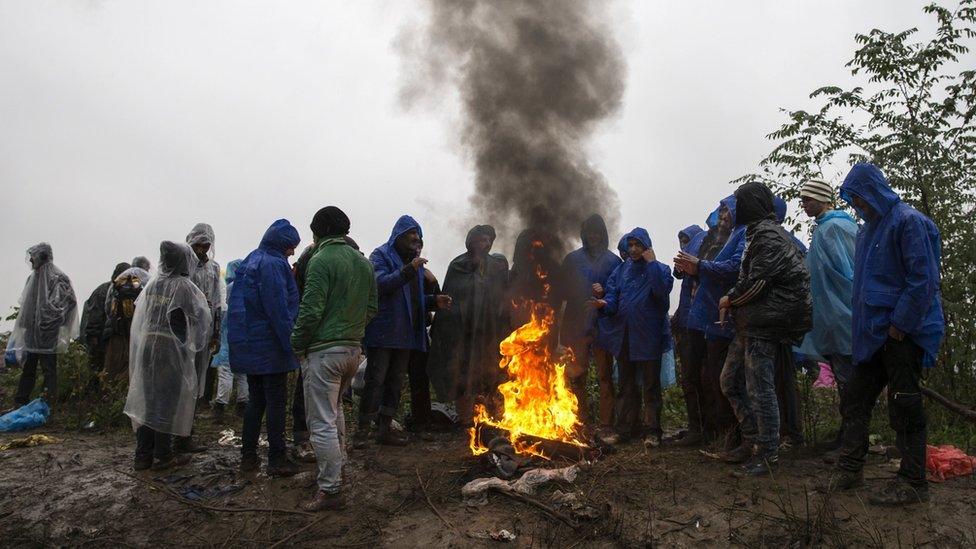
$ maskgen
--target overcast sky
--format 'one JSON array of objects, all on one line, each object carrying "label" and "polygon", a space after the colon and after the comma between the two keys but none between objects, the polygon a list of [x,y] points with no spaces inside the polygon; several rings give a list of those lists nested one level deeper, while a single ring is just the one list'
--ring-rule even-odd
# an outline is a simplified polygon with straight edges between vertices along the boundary
[{"label": "overcast sky", "polygon": [[[221,264],[250,252],[272,220],[287,217],[310,242],[309,219],[319,207],[333,203],[352,218],[352,235],[367,252],[386,240],[396,217],[409,212],[423,224],[430,267],[441,278],[450,259],[463,250],[463,221],[473,177],[457,145],[456,105],[448,95],[439,111],[404,111],[397,102],[401,62],[392,44],[405,24],[418,22],[423,3],[407,0],[286,2],[202,1],[0,0],[0,312],[15,304],[28,271],[24,249],[40,240],[53,243],[56,263],[73,279],[80,301],[109,276],[115,263],[145,254],[156,264],[160,240],[182,240],[195,222],[209,222],[215,227],[217,259]],[[778,108],[808,106],[807,94],[820,85],[850,83],[846,64],[855,48],[853,35],[877,27],[894,31],[931,22],[920,10],[929,0],[692,2],[620,0],[613,7],[615,29],[628,63],[628,79],[623,108],[593,139],[591,159],[622,198],[621,227],[646,226],[662,260],[674,256],[677,230],[702,219],[731,189],[727,181],[751,171],[772,146],[763,137],[783,121]],[[498,227],[500,233],[515,234],[517,227]]]}]

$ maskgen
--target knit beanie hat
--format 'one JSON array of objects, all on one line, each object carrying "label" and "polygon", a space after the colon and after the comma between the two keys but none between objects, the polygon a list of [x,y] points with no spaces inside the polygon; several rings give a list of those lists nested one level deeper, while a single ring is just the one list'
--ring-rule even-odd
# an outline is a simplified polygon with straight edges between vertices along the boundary
[{"label": "knit beanie hat", "polygon": [[350,227],[350,220],[342,210],[334,206],[328,206],[321,209],[315,214],[311,223],[310,227],[314,235],[318,238],[333,236],[344,236],[348,234]]},{"label": "knit beanie hat", "polygon": [[800,193],[800,197],[806,197],[829,204],[834,202],[833,194],[833,189],[830,184],[820,180],[808,180],[802,187]]}]

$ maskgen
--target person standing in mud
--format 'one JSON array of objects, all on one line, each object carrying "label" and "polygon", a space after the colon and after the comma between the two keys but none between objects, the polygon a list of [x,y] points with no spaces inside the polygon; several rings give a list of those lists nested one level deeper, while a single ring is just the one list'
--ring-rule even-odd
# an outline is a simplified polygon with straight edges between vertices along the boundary
[{"label": "person standing in mud", "polygon": [[[409,429],[414,432],[423,432],[429,430],[432,413],[432,408],[430,388],[431,384],[428,368],[430,343],[429,329],[433,320],[433,313],[429,311],[424,316],[425,326],[426,350],[412,350],[408,365],[407,372],[410,400],[410,418]],[[423,283],[425,295],[438,295],[442,293],[439,282],[436,277],[429,269],[425,269]],[[423,246],[423,241],[421,241],[421,254]]]},{"label": "person standing in mud", "polygon": [[131,322],[134,315],[135,302],[150,278],[149,273],[138,267],[132,267],[120,273],[115,279],[109,291],[108,300],[106,305],[108,342],[106,346],[104,374],[108,382],[114,382],[127,376],[128,372]]},{"label": "person standing in mud", "polygon": [[345,449],[345,422],[341,396],[349,387],[361,361],[363,340],[367,324],[377,313],[377,283],[370,262],[348,244],[345,236],[350,230],[350,220],[338,207],[330,206],[319,211],[312,222],[315,250],[303,272],[304,290],[297,318],[291,336],[291,346],[302,360],[303,385],[310,439],[318,461],[317,490],[312,500],[302,506],[306,511],[335,510],[343,508],[345,503],[341,490],[342,469],[347,457]]},{"label": "person standing in mud", "polygon": [[874,505],[897,506],[929,501],[926,477],[926,448],[927,428],[920,383],[923,369],[934,366],[945,330],[940,286],[941,238],[938,228],[930,219],[907,204],[893,191],[883,173],[874,164],[862,163],[853,167],[840,188],[840,196],[852,206],[864,223],[857,236],[853,284],[852,345],[853,373],[849,386],[850,412],[841,455],[836,470],[824,488],[829,491],[851,489],[863,484],[863,467],[868,447],[868,428],[875,402],[886,388],[891,427],[896,433],[896,445],[902,457],[897,477],[868,499]]},{"label": "person standing in mud", "polygon": [[[608,279],[604,297],[590,302],[603,316],[614,317],[619,321],[611,325],[611,332],[607,334],[610,350],[617,359],[619,366],[620,392],[617,403],[616,431],[622,441],[635,436],[645,436],[645,445],[655,447],[660,445],[663,432],[661,424],[662,397],[661,392],[661,360],[667,344],[664,336],[668,315],[670,295],[674,280],[669,268],[657,260],[649,235],[645,229],[637,227],[625,235],[628,252],[628,260],[618,267]],[[643,397],[645,428],[641,424],[641,398],[637,384],[638,371],[643,373]]]},{"label": "person standing in mud", "polygon": [[683,383],[697,384],[702,400],[700,406],[703,437],[687,436],[680,440],[681,445],[694,446],[713,441],[720,443],[724,450],[731,450],[740,444],[735,417],[728,401],[721,391],[720,378],[730,344],[734,336],[734,327],[729,323],[718,323],[718,306],[720,298],[735,285],[745,244],[745,228],[735,222],[736,202],[734,195],[721,200],[716,212],[708,219],[714,219],[696,254],[680,250],[674,260],[675,269],[697,278],[698,283],[689,308],[684,348],[693,359],[684,368],[689,375]]},{"label": "person standing in mud", "polygon": [[[226,408],[230,403],[230,398],[236,387],[236,395],[237,399],[235,412],[238,417],[244,418],[249,398],[248,386],[246,373],[235,373],[232,369],[230,363],[230,353],[228,341],[228,321],[220,323],[220,349],[211,361],[211,368],[217,369],[217,386],[212,411],[212,419],[222,422]],[[238,267],[244,262],[241,258],[227,262],[225,276],[228,316],[229,318],[229,302]]]},{"label": "person standing in mud", "polygon": [[[675,278],[681,280],[681,287],[678,307],[671,319],[671,327],[682,369],[681,381],[688,421],[688,431],[673,444],[685,446],[694,446],[702,443],[704,433],[702,406],[706,402],[701,381],[701,364],[704,357],[703,334],[691,334],[688,325],[688,315],[693,297],[698,285],[698,277],[687,274],[676,266],[673,271]],[[678,233],[679,250],[692,256],[697,256],[707,234],[699,225],[691,225]]]},{"label": "person standing in mud", "polygon": [[580,234],[582,247],[568,254],[563,260],[559,278],[563,290],[559,297],[566,304],[560,324],[560,343],[572,350],[574,361],[567,370],[567,376],[579,404],[579,416],[584,425],[588,425],[590,409],[587,391],[587,384],[591,357],[596,364],[599,387],[599,406],[597,438],[607,444],[613,444],[617,438],[613,430],[615,397],[613,378],[613,356],[599,336],[600,325],[599,316],[588,304],[595,292],[602,293],[610,275],[623,261],[609,250],[609,237],[605,222],[601,216],[593,214],[582,223]]},{"label": "person standing in mud", "polygon": [[393,418],[397,411],[404,376],[407,370],[412,351],[427,351],[426,313],[431,310],[451,308],[451,298],[446,295],[426,295],[424,289],[424,271],[427,260],[419,255],[423,237],[420,225],[411,216],[405,215],[398,219],[387,242],[374,250],[370,257],[374,269],[379,297],[379,312],[366,328],[367,364],[366,379],[360,404],[358,423],[353,444],[358,448],[364,447],[368,439],[371,424],[375,423],[377,428],[376,439],[379,444],[401,446],[408,444],[406,437],[391,428]]},{"label": "person standing in mud", "polygon": [[[212,396],[215,373],[209,366],[212,357],[218,350],[223,300],[221,283],[220,266],[213,258],[214,252],[214,231],[208,223],[198,223],[187,235],[186,242],[194,252],[197,262],[191,279],[204,294],[210,307],[212,322],[209,333],[210,345],[205,348],[198,350],[196,358],[197,373],[201,380],[199,387],[200,391],[198,404],[208,402]],[[175,442],[176,451],[182,453],[197,453],[205,451],[205,447],[195,445],[191,437],[178,437]]]},{"label": "person standing in mud", "polygon": [[123,272],[131,266],[124,262],[116,265],[110,280],[99,285],[91,294],[84,304],[80,326],[80,333],[88,353],[91,376],[86,390],[95,393],[100,385],[99,376],[105,366],[106,349],[110,333],[108,329],[107,304],[110,299],[110,292],[116,278]]},{"label": "person standing in mud", "polygon": [[517,238],[508,283],[508,295],[506,299],[508,305],[509,332],[528,322],[532,311],[528,303],[547,303],[555,310],[561,290],[559,276],[560,266],[556,256],[557,241],[553,235],[541,229],[531,228],[522,231]]},{"label": "person standing in mud", "polygon": [[746,250],[743,255],[740,273],[735,285],[719,302],[721,322],[731,310],[736,328],[736,338],[730,348],[721,377],[721,386],[738,419],[743,440],[741,445],[727,454],[727,462],[749,461],[744,467],[745,473],[752,476],[768,475],[778,464],[780,417],[774,380],[777,354],[792,352],[792,346],[799,343],[810,327],[812,310],[809,286],[810,278],[802,255],[788,234],[775,218],[772,192],[763,183],[749,182],[736,189],[736,221],[746,228]]},{"label": "person standing in mud", "polygon": [[37,368],[41,367],[44,379],[44,391],[49,404],[58,402],[57,355],[66,351],[69,341],[78,334],[78,310],[76,296],[70,280],[66,274],[53,264],[53,249],[48,243],[40,243],[29,248],[27,252],[32,271],[28,277],[19,302],[19,311],[8,340],[7,355],[15,357],[23,366],[14,401],[18,407],[28,403],[36,382]]},{"label": "person standing in mud", "polygon": [[132,323],[128,390],[124,412],[131,420],[136,439],[134,470],[164,470],[190,462],[190,456],[174,452],[173,437],[189,437],[192,428],[195,405],[202,380],[195,361],[198,351],[209,348],[211,325],[211,308],[202,291],[190,280],[199,260],[188,245],[165,241],[161,245],[158,275],[151,279],[138,298]]},{"label": "person standing in mud", "polygon": [[498,366],[500,361],[499,344],[509,331],[502,310],[508,308],[505,298],[508,274],[508,261],[503,255],[490,253],[496,237],[495,229],[488,225],[479,225],[470,229],[465,240],[466,251],[452,260],[445,276],[443,291],[454,299],[454,306],[435,315],[431,331],[431,348],[428,363],[428,371],[438,401],[455,403],[460,425],[468,427],[472,423],[474,404],[485,404],[490,413],[497,413],[500,407],[497,387],[504,379],[504,373]]}]

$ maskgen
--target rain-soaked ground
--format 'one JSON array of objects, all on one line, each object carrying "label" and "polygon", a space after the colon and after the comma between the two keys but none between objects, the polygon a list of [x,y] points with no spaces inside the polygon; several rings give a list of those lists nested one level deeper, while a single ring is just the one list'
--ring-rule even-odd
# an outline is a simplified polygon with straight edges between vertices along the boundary
[{"label": "rain-soaked ground", "polygon": [[[484,506],[466,506],[460,488],[485,470],[479,460],[469,455],[464,437],[455,433],[437,433],[403,448],[377,447],[350,451],[346,489],[348,507],[342,512],[314,514],[301,513],[298,505],[314,492],[313,465],[294,479],[268,479],[263,473],[243,478],[236,470],[240,448],[219,443],[221,429],[238,428],[237,420],[221,426],[200,418],[197,436],[210,447],[184,468],[163,474],[132,471],[133,440],[129,433],[98,434],[42,429],[35,432],[57,437],[62,442],[0,451],[0,537],[4,546],[188,546],[203,547],[256,546],[404,547],[508,545],[558,547],[615,546],[792,546],[813,545],[954,547],[976,545],[976,485],[969,477],[931,485],[932,502],[907,509],[879,509],[866,504],[866,491],[826,498],[811,489],[827,467],[815,456],[801,452],[785,458],[775,478],[752,479],[733,476],[733,469],[693,449],[647,449],[635,442],[581,469],[574,482],[546,485],[527,502],[492,492]],[[866,468],[867,490],[878,487],[893,474],[894,464],[878,456]],[[0,435],[0,445],[22,435]],[[554,493],[566,503],[554,502]]]}]

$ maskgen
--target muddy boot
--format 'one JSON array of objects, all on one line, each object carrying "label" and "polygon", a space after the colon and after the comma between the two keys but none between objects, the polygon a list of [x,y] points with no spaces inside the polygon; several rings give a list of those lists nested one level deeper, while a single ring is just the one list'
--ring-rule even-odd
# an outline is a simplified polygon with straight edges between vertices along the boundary
[{"label": "muddy boot", "polygon": [[388,417],[381,417],[376,440],[378,444],[389,446],[406,446],[409,442],[407,438],[402,434],[394,430],[391,428],[392,418]]},{"label": "muddy boot", "polygon": [[268,476],[272,478],[292,477],[302,471],[298,466],[287,459],[283,457],[274,460],[270,460],[266,470]]},{"label": "muddy boot", "polygon": [[345,500],[340,492],[330,493],[320,490],[318,490],[312,500],[302,505],[302,509],[309,512],[317,512],[325,510],[336,511],[345,508]]},{"label": "muddy boot", "polygon": [[134,459],[133,469],[136,471],[142,471],[150,469],[152,465],[153,461],[152,456],[139,456]]},{"label": "muddy boot", "polygon": [[242,455],[240,466],[240,470],[243,472],[255,472],[259,470],[260,466],[260,459],[256,453],[247,453]]},{"label": "muddy boot", "polygon": [[243,418],[247,407],[248,403],[247,401],[238,401],[235,407],[235,413],[238,418]]},{"label": "muddy boot", "polygon": [[225,404],[217,402],[215,402],[212,407],[211,412],[211,418],[213,421],[220,422],[223,420],[225,409]]},{"label": "muddy boot", "polygon": [[753,445],[749,442],[742,442],[738,447],[723,454],[722,456],[722,460],[730,464],[742,464],[750,460],[753,455]]},{"label": "muddy boot", "polygon": [[195,445],[191,435],[186,437],[176,437],[175,439],[173,448],[175,453],[180,454],[193,454],[206,452],[207,448],[204,446]]},{"label": "muddy boot", "polygon": [[837,469],[831,473],[827,479],[819,484],[816,488],[817,491],[823,493],[829,493],[857,488],[863,486],[864,482],[862,472],[854,472],[841,469]]},{"label": "muddy boot", "polygon": [[771,475],[778,465],[778,453],[775,451],[756,455],[743,466],[743,473],[748,476],[759,477]]},{"label": "muddy boot", "polygon": [[151,470],[156,471],[162,471],[186,465],[192,460],[191,456],[186,454],[172,454],[166,457],[157,459],[151,466]]},{"label": "muddy boot", "polygon": [[910,505],[929,502],[929,495],[927,486],[914,487],[900,478],[896,478],[890,482],[882,489],[869,497],[869,501],[872,505],[891,507]]}]

